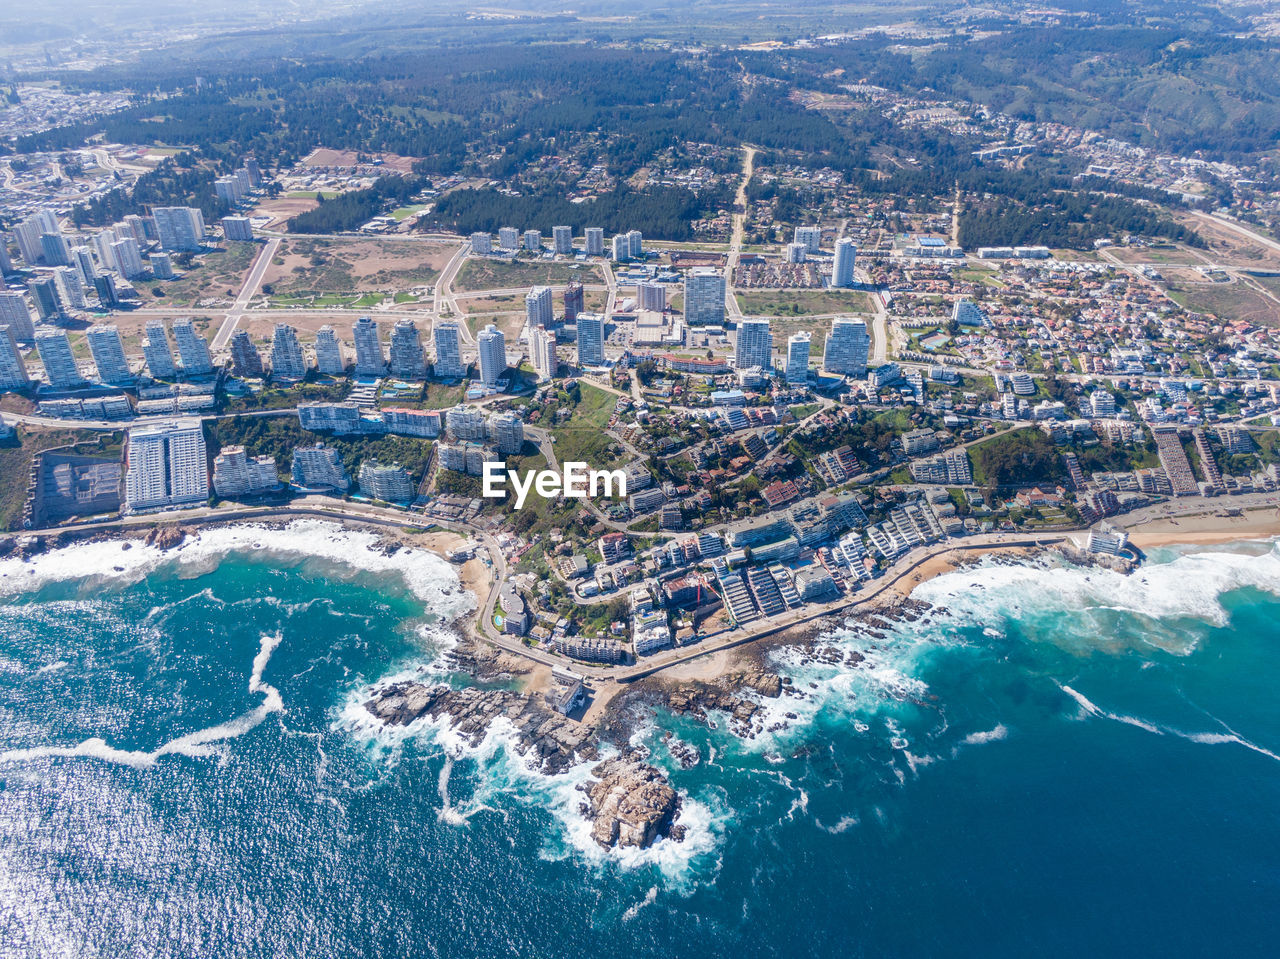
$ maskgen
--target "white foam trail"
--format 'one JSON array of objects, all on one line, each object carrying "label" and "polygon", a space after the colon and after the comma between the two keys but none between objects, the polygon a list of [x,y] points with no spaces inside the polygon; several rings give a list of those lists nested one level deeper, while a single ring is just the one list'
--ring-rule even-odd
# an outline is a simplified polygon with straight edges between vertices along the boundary
[{"label": "white foam trail", "polygon": [[1280,762],[1280,755],[1254,743],[1246,739],[1223,724],[1226,733],[1212,732],[1201,732],[1191,733],[1172,727],[1159,725],[1134,717],[1110,712],[1102,709],[1070,686],[1060,685],[1061,689],[1076,701],[1082,708],[1082,718],[1087,715],[1131,725],[1157,735],[1170,735],[1201,744],[1236,744],[1274,760]]},{"label": "white foam trail", "polygon": [[141,769],[152,767],[162,756],[178,754],[194,758],[222,755],[216,744],[242,736],[262,723],[272,713],[283,712],[283,703],[279,691],[262,679],[266,665],[282,638],[280,634],[261,636],[259,650],[254,659],[248,687],[250,693],[261,693],[264,699],[259,706],[227,722],[193,732],[165,743],[154,751],[124,750],[112,747],[99,737],[93,737],[71,747],[46,746],[10,750],[0,753],[0,765],[24,763],[48,757],[67,758],[93,758]]},{"label": "white foam trail", "polygon": [[815,821],[817,826],[827,832],[833,835],[839,835],[858,825],[859,821],[857,817],[849,816],[842,816],[835,825],[829,827],[824,825],[819,821]]},{"label": "white foam trail", "polygon": [[644,898],[640,901],[631,905],[623,914],[621,918],[625,922],[634,919],[638,914],[641,909],[655,902],[658,894],[658,886],[652,886],[648,890]]}]

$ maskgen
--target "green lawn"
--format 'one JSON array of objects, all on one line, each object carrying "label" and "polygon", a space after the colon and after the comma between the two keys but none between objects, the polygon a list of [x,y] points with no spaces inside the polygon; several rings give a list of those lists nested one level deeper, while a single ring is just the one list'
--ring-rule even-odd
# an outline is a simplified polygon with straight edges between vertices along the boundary
[{"label": "green lawn", "polygon": [[534,260],[518,260],[511,262],[485,259],[471,258],[463,264],[454,282],[456,291],[465,292],[543,285],[563,285],[575,278],[584,284],[600,284],[604,280],[597,266],[592,265]]},{"label": "green lawn", "polygon": [[770,290],[750,292],[738,292],[737,297],[740,308],[747,315],[794,317],[818,314],[863,313],[874,312],[873,300],[868,293],[858,290]]}]

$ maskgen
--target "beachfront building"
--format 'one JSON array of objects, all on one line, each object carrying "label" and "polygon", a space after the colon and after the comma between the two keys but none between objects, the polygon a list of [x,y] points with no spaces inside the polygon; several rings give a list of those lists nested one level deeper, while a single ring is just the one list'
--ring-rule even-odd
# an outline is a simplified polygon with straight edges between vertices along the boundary
[{"label": "beachfront building", "polygon": [[202,424],[199,420],[189,418],[129,429],[125,455],[125,513],[167,507],[194,506],[205,502],[209,494],[208,464]]},{"label": "beachfront building", "polygon": [[215,493],[220,497],[250,496],[263,494],[279,488],[280,484],[277,474],[275,459],[269,456],[249,457],[242,446],[227,446],[214,458],[213,485]]},{"label": "beachfront building", "polygon": [[294,449],[291,471],[291,482],[301,489],[344,493],[350,488],[350,478],[343,465],[340,455],[337,450],[327,447],[322,442],[311,446],[298,447]]},{"label": "beachfront building", "polygon": [[414,497],[413,485],[408,473],[397,464],[383,465],[372,459],[362,462],[359,474],[359,486],[362,494],[372,499],[392,503],[406,503]]}]

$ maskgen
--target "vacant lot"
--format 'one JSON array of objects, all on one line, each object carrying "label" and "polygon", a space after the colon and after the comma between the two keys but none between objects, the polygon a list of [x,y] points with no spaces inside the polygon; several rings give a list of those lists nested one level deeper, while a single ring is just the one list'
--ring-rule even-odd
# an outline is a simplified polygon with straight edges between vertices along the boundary
[{"label": "vacant lot", "polygon": [[505,289],[543,285],[562,286],[574,278],[585,284],[603,284],[603,277],[595,265],[535,260],[517,260],[513,262],[475,258],[470,258],[463,264],[454,282],[454,289],[460,292]]},{"label": "vacant lot", "polygon": [[794,317],[814,315],[875,312],[871,296],[863,291],[849,290],[822,290],[818,291],[778,291],[738,293],[738,303],[744,314],[765,316]]},{"label": "vacant lot", "polygon": [[315,208],[318,204],[313,195],[311,197],[299,196],[290,196],[264,200],[258,203],[253,212],[257,215],[270,216],[270,221],[264,225],[268,228],[278,228],[294,217]]},{"label": "vacant lot", "polygon": [[1171,245],[1167,246],[1137,247],[1110,247],[1108,252],[1124,263],[1145,263],[1198,266],[1207,264],[1209,260],[1204,253],[1181,247]]},{"label": "vacant lot", "polygon": [[1199,312],[1211,313],[1225,320],[1235,320],[1280,327],[1280,306],[1273,300],[1237,280],[1228,283],[1170,284],[1168,288],[1170,296],[1185,308]]},{"label": "vacant lot", "polygon": [[268,292],[273,306],[349,306],[356,308],[373,306],[387,298],[432,285],[456,249],[451,244],[379,238],[328,239],[299,237],[285,240],[264,276],[264,291]]},{"label": "vacant lot", "polygon": [[1207,243],[1206,255],[1214,262],[1240,266],[1256,265],[1275,268],[1280,266],[1280,252],[1248,238],[1217,222],[1188,213],[1175,213],[1175,219],[1196,231]]},{"label": "vacant lot", "polygon": [[174,255],[175,271],[180,274],[179,279],[170,281],[152,280],[135,280],[131,282],[140,295],[143,306],[206,307],[229,306],[238,294],[257,254],[261,248],[260,244],[230,241],[225,244],[225,248],[191,257],[188,263],[184,254]]}]

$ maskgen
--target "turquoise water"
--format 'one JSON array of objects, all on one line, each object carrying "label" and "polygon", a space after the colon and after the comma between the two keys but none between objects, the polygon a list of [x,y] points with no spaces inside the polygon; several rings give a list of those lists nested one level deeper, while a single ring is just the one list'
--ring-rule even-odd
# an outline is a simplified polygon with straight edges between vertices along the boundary
[{"label": "turquoise water", "polygon": [[[436,727],[391,734],[365,723],[359,704],[372,684],[433,667],[451,638],[439,621],[469,608],[447,564],[421,553],[377,554],[370,539],[311,523],[285,531],[213,531],[169,557],[107,543],[0,566],[0,956],[998,956],[1271,955],[1280,918],[1280,553],[1268,543],[1160,554],[1136,577],[1034,564],[983,567],[938,578],[916,594],[947,609],[875,638],[852,629],[832,632],[826,643],[868,654],[863,666],[827,666],[783,654],[779,666],[805,695],[768,703],[768,731],[751,741],[662,715],[634,730],[687,796],[688,841],[622,857],[592,848],[575,810],[582,769],[553,781],[529,772],[497,736],[470,750]],[[705,761],[688,771],[672,764],[658,735],[667,728],[700,748]]]}]

